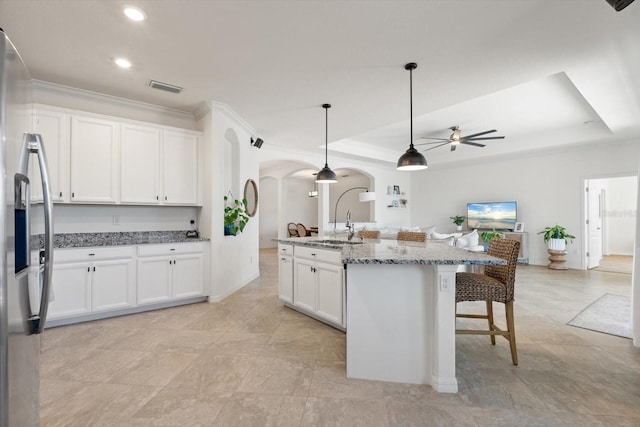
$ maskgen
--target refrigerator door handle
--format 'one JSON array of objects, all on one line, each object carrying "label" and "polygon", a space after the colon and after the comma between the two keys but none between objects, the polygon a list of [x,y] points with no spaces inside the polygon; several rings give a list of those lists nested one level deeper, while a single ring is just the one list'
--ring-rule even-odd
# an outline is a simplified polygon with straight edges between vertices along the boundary
[{"label": "refrigerator door handle", "polygon": [[[46,156],[41,135],[37,134],[25,133],[23,139],[22,155],[20,161],[20,172],[24,175],[28,174],[29,157],[32,153],[37,155],[40,172],[43,193],[44,219],[44,255],[42,288],[40,298],[40,302],[39,313],[29,319],[31,332],[33,334],[39,334],[43,332],[46,320],[48,308],[53,266],[53,209]],[[29,205],[31,201],[27,199]]]}]

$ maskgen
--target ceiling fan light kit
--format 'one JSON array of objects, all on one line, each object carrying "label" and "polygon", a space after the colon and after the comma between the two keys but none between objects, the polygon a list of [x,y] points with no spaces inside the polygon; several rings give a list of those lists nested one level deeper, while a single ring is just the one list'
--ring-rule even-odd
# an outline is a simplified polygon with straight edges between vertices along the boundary
[{"label": "ceiling fan light kit", "polygon": [[422,170],[427,168],[428,166],[426,158],[414,148],[413,139],[413,124],[412,101],[412,71],[417,68],[417,63],[407,63],[404,68],[410,72],[410,145],[406,152],[398,159],[397,166],[397,170],[408,171]]},{"label": "ceiling fan light kit", "polygon": [[329,104],[323,104],[322,106],[325,110],[325,166],[320,170],[316,176],[316,183],[337,183],[337,178],[335,172],[330,169],[328,165],[328,110],[332,106]]}]

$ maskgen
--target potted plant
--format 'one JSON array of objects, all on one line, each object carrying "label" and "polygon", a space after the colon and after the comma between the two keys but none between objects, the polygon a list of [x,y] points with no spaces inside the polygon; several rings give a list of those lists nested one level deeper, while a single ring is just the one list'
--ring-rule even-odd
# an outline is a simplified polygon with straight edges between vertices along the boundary
[{"label": "potted plant", "polygon": [[452,219],[454,224],[456,225],[458,231],[461,231],[462,229],[462,225],[464,222],[466,218],[465,216],[459,216],[457,215],[449,218]]},{"label": "potted plant", "polygon": [[494,238],[503,238],[503,234],[495,230],[495,228],[491,230],[493,231],[487,232],[481,232],[480,236],[483,242],[485,251],[487,251],[491,240]]},{"label": "potted plant", "polygon": [[224,196],[225,205],[224,210],[224,235],[232,235],[234,236],[243,231],[249,219],[246,208],[247,204],[246,198],[241,201],[233,198],[232,194],[230,192],[230,197]]},{"label": "potted plant", "polygon": [[544,227],[546,228],[537,234],[543,234],[544,241],[547,242],[549,250],[564,251],[566,248],[567,239],[574,239],[575,237],[566,231],[565,227],[558,225],[551,227]]}]

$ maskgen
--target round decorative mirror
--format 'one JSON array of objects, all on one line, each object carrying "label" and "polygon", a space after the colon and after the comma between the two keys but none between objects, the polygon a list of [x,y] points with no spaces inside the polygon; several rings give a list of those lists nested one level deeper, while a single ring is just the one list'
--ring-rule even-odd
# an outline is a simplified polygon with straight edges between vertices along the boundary
[{"label": "round decorative mirror", "polygon": [[251,179],[248,179],[245,184],[244,189],[244,197],[247,201],[247,214],[252,218],[256,213],[258,205],[258,189],[255,181]]}]

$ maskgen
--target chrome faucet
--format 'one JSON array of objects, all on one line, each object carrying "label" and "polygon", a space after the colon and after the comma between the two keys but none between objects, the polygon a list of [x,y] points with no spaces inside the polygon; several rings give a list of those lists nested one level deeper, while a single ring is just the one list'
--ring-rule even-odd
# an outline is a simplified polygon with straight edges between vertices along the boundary
[{"label": "chrome faucet", "polygon": [[355,224],[351,222],[351,214],[350,210],[348,210],[346,215],[346,219],[345,226],[347,227],[348,231],[348,240],[351,241],[355,233]]}]

